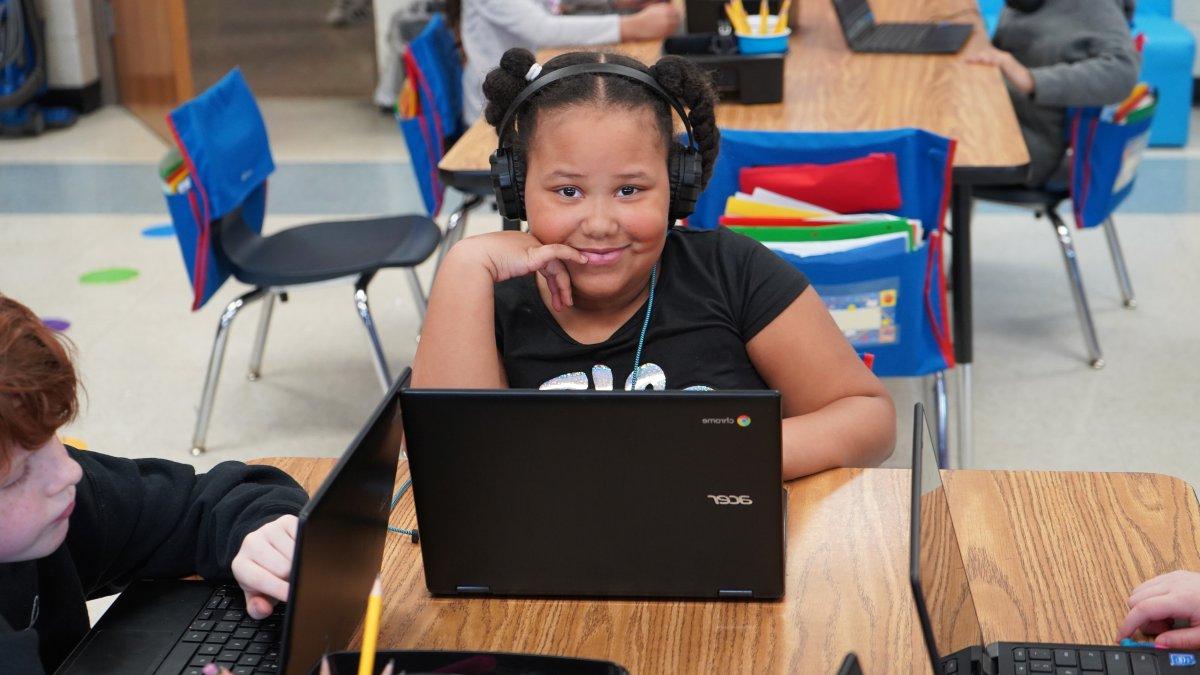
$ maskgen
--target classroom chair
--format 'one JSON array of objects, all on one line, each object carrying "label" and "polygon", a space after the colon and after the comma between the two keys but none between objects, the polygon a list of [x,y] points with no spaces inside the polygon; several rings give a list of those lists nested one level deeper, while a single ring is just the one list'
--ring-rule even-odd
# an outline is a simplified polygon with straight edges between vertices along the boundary
[{"label": "classroom chair", "polygon": [[[206,436],[229,333],[233,321],[246,306],[261,299],[263,303],[248,374],[250,381],[259,380],[266,338],[276,298],[286,301],[290,292],[319,283],[341,279],[353,282],[353,304],[366,332],[380,386],[387,391],[393,382],[368,301],[368,286],[382,268],[403,268],[407,275],[414,303],[423,320],[427,300],[414,267],[429,258],[442,239],[437,223],[424,215],[405,215],[304,224],[265,236],[259,233],[265,211],[266,176],[274,169],[264,124],[252,94],[236,70],[208,91],[170,113],[169,120],[193,182],[189,209],[171,208],[186,263],[189,243],[196,247],[191,258],[202,263],[189,269],[197,293],[194,308],[208,299],[228,274],[253,288],[228,304],[220,316],[202,392],[191,451],[194,456],[205,452]],[[195,225],[189,229],[187,214],[204,213]],[[217,281],[201,279],[207,263]],[[186,237],[183,232],[199,233],[199,238]]]}]

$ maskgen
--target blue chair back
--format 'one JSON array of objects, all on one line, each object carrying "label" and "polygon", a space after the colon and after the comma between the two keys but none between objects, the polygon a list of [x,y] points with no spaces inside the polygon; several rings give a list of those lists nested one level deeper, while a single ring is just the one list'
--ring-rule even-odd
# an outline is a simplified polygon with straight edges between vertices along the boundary
[{"label": "blue chair back", "polygon": [[1150,108],[1122,122],[1114,122],[1103,108],[1068,109],[1067,114],[1067,131],[1072,152],[1070,167],[1070,189],[1077,228],[1093,227],[1102,224],[1132,192],[1141,158],[1150,140],[1151,129],[1158,103],[1154,103]]},{"label": "blue chair back", "polygon": [[208,90],[170,112],[167,121],[190,176],[191,188],[167,197],[176,235],[193,288],[193,311],[202,306],[231,274],[228,263],[221,254],[213,230],[213,223],[240,206],[245,224],[256,232],[260,232],[265,211],[266,180],[275,169],[264,122],[256,102],[239,69],[235,68]]},{"label": "blue chair back", "polygon": [[397,111],[397,121],[408,148],[423,201],[429,214],[435,217],[440,210],[445,189],[440,179],[437,167],[447,148],[447,142],[457,138],[465,130],[461,114],[462,104],[462,64],[454,35],[442,14],[435,14],[423,30],[407,47],[404,58],[405,75],[414,85],[419,104],[417,114],[407,118]]}]

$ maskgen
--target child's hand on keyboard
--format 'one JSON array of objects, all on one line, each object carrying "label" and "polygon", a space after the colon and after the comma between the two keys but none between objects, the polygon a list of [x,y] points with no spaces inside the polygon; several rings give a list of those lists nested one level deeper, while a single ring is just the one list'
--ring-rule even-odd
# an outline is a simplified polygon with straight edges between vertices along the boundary
[{"label": "child's hand on keyboard", "polygon": [[277,601],[286,601],[298,519],[293,515],[285,515],[259,528],[245,537],[239,551],[232,562],[233,575],[245,593],[247,613],[255,619],[263,619],[270,615]]},{"label": "child's hand on keyboard", "polygon": [[[1130,609],[1121,626],[1118,639],[1128,637],[1138,630],[1147,635],[1155,635],[1155,645],[1162,648],[1200,649],[1200,573],[1183,571],[1176,571],[1153,578],[1133,590],[1128,600]],[[1172,629],[1176,620],[1186,620],[1191,625],[1186,628]]]}]

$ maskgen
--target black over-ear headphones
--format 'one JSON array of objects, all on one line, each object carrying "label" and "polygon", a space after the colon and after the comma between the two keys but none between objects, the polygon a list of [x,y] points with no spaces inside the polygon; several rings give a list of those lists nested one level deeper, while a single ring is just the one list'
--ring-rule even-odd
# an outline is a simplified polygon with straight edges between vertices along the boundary
[{"label": "black over-ear headphones", "polygon": [[499,145],[490,158],[492,183],[501,216],[510,219],[526,220],[524,199],[525,175],[525,163],[519,153],[505,143],[515,116],[527,99],[546,86],[561,79],[582,74],[612,74],[632,79],[644,85],[663,99],[674,109],[683,122],[688,142],[686,146],[674,145],[668,155],[668,170],[670,185],[670,201],[668,215],[670,223],[685,218],[691,214],[702,189],[702,157],[694,142],[691,125],[680,101],[668,92],[649,74],[624,65],[608,63],[587,63],[568,66],[550,71],[535,79],[520,92],[508,110],[499,128]]}]

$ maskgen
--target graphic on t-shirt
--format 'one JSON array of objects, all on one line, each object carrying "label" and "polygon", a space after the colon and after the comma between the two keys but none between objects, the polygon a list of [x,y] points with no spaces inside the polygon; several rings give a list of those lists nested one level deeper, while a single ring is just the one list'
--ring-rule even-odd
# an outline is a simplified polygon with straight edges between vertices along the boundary
[{"label": "graphic on t-shirt", "polygon": [[899,280],[894,277],[839,286],[824,286],[818,289],[833,318],[849,342],[856,347],[897,344],[899,340],[898,327],[896,320]]},{"label": "graphic on t-shirt", "polygon": [[[588,374],[581,371],[566,373],[547,380],[539,386],[539,390],[580,390],[613,391],[613,372],[609,366],[598,364],[592,367],[591,378],[593,386],[589,386]],[[656,364],[650,362],[641,365],[638,371],[638,380],[636,388],[632,382],[633,372],[625,379],[624,391],[645,390],[663,391],[667,389],[667,377],[662,368]],[[713,391],[712,387],[704,385],[695,385],[684,388],[685,391]]]}]

